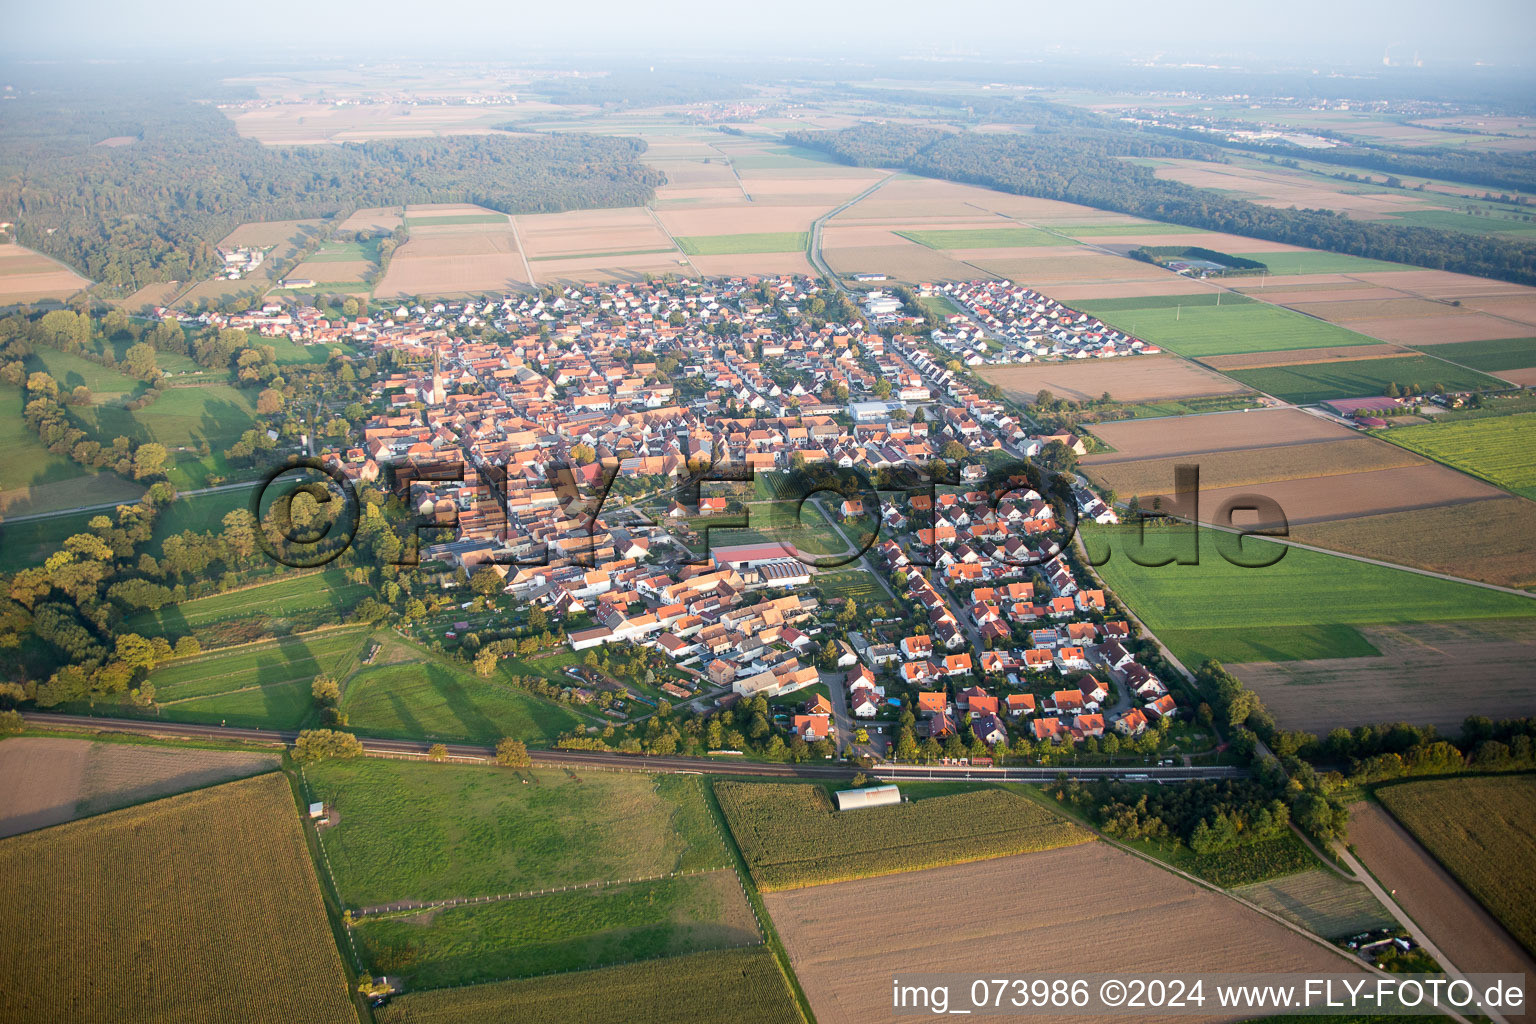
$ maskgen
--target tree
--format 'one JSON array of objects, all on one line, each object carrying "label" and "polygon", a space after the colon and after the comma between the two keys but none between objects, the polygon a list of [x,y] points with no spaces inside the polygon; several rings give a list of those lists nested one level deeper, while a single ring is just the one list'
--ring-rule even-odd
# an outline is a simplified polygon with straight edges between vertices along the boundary
[{"label": "tree", "polygon": [[162,444],[151,442],[140,445],[135,451],[133,457],[133,475],[136,480],[161,475],[168,455],[166,448]]},{"label": "tree", "polygon": [[476,594],[488,597],[499,592],[503,585],[503,579],[493,568],[486,566],[475,571],[470,578],[470,587]]},{"label": "tree", "polygon": [[484,678],[490,677],[495,671],[499,659],[495,649],[488,646],[480,649],[474,658],[473,667],[476,674]]},{"label": "tree", "polygon": [[966,458],[971,452],[957,440],[950,440],[943,447],[941,453],[943,458],[951,462],[958,462]]},{"label": "tree", "polygon": [[338,682],[332,677],[321,675],[313,680],[311,690],[313,699],[317,705],[334,707],[340,704],[341,694]]},{"label": "tree", "polygon": [[522,741],[509,737],[505,737],[499,741],[496,747],[496,764],[506,767],[526,767],[532,764],[526,746]]},{"label": "tree", "polygon": [[862,772],[857,772],[854,776],[852,782],[853,787],[858,788],[863,787],[867,782],[867,776]]},{"label": "tree", "polygon": [[24,731],[25,723],[21,714],[14,710],[8,710],[0,713],[0,735],[15,735]]},{"label": "tree", "polygon": [[869,734],[865,728],[861,727],[855,730],[854,739],[856,743],[866,744],[869,743]]},{"label": "tree", "polygon": [[433,743],[429,749],[426,756],[428,761],[437,762],[445,762],[448,756],[446,746],[441,743]]},{"label": "tree", "polygon": [[578,465],[587,465],[594,461],[596,457],[595,449],[590,445],[583,443],[578,443],[570,448],[570,458]]},{"label": "tree", "polygon": [[293,756],[296,761],[309,762],[327,759],[344,759],[359,756],[364,752],[361,741],[353,734],[327,729],[303,730],[295,740]]},{"label": "tree", "polygon": [[257,413],[263,415],[273,415],[279,413],[283,410],[285,402],[283,393],[273,388],[266,388],[261,391],[258,396],[256,408]]},{"label": "tree", "polygon": [[124,358],[125,365],[129,373],[133,376],[146,381],[161,375],[156,362],[156,351],[151,345],[141,342],[130,347],[126,352]]}]

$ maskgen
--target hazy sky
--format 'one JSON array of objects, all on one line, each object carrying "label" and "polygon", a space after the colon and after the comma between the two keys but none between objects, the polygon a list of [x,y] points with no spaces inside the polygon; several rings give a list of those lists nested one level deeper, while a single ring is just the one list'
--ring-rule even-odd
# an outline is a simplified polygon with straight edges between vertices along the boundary
[{"label": "hazy sky", "polygon": [[838,0],[774,0],[768,3],[723,3],[718,0],[589,0],[577,3],[477,0],[270,0],[255,4],[221,4],[198,0],[51,0],[7,5],[7,56],[127,56],[195,50],[211,56],[321,56],[504,57],[512,62],[567,52],[618,52],[637,58],[692,55],[831,56],[852,59],[899,54],[973,54],[996,58],[1089,54],[1102,50],[1172,60],[1313,59],[1379,65],[1388,46],[1405,61],[1417,51],[1429,65],[1531,62],[1536,33],[1536,3],[1526,0],[1303,0],[1275,3],[1132,0],[925,0],[843,3]]}]

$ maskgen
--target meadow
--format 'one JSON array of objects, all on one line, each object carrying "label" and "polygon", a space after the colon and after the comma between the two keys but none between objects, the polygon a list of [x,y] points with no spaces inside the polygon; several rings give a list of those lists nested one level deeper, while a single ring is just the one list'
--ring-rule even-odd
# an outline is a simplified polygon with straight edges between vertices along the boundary
[{"label": "meadow", "polygon": [[1268,881],[1255,883],[1235,888],[1235,894],[1277,914],[1325,938],[1340,938],[1377,928],[1391,926],[1395,921],[1363,884],[1346,880],[1331,870],[1316,868]]},{"label": "meadow", "polygon": [[1453,778],[1409,782],[1379,787],[1375,794],[1388,811],[1529,951],[1536,954],[1536,837],[1531,830],[1531,822],[1536,819],[1536,776],[1521,774],[1504,776]]},{"label": "meadow", "polygon": [[1478,371],[1457,366],[1429,356],[1405,356],[1401,357],[1228,370],[1227,374],[1249,386],[1293,404],[1308,405],[1331,399],[1383,396],[1389,384],[1396,384],[1401,390],[1413,385],[1427,391],[1439,386],[1454,391],[1504,387],[1504,383]]},{"label": "meadow", "polygon": [[322,841],[344,903],[352,907],[521,892],[596,882],[656,877],[683,871],[711,870],[728,866],[729,860],[696,777],[533,769],[518,772],[487,766],[362,759],[316,763],[304,770],[308,791],[336,809],[340,822],[324,832]]},{"label": "meadow", "polygon": [[1429,346],[1420,346],[1420,350],[1431,353],[1449,361],[1486,372],[1520,369],[1536,366],[1536,338],[1508,338],[1501,339],[1446,343]]},{"label": "meadow", "polygon": [[0,927],[9,955],[0,960],[0,1021],[126,1020],[182,1024],[231,1020],[354,1024],[357,1018],[287,778],[269,773],[0,841],[0,866],[8,880]]},{"label": "meadow", "polygon": [[947,230],[902,230],[895,233],[921,245],[938,250],[993,249],[1040,246],[1056,246],[1070,244],[1069,240],[1041,229],[1021,227],[1001,227]]},{"label": "meadow", "polygon": [[147,385],[141,381],[117,370],[105,367],[78,355],[39,345],[25,361],[27,373],[46,372],[58,383],[61,393],[66,395],[77,386],[86,386],[96,398],[113,398],[124,395],[133,395],[146,389]]},{"label": "meadow", "polygon": [[1239,353],[1377,344],[1376,340],[1346,329],[1275,306],[1255,302],[1224,293],[1218,306],[1214,296],[1166,296],[1137,299],[1078,301],[1077,307],[1119,328],[1176,353],[1191,358]]},{"label": "meadow", "polygon": [[47,451],[34,431],[29,429],[23,417],[24,401],[22,389],[6,384],[0,384],[0,453],[0,491],[31,487],[87,475],[89,471],[63,455],[56,455]]},{"label": "meadow", "polygon": [[687,255],[726,255],[756,253],[802,252],[807,248],[809,239],[808,232],[763,232],[759,233],[678,237],[676,240],[679,248]]},{"label": "meadow", "polygon": [[1415,269],[1399,264],[1338,253],[1320,251],[1295,250],[1279,252],[1245,252],[1242,257],[1267,264],[1269,274],[1283,276],[1309,274],[1342,273],[1357,273]]},{"label": "meadow", "polygon": [[410,991],[465,985],[757,944],[762,938],[735,872],[727,869],[695,875],[593,887],[398,916],[361,918],[352,931],[361,955],[373,973],[404,977]]},{"label": "meadow", "polygon": [[238,621],[248,626],[282,621],[315,625],[336,620],[372,590],[367,584],[349,584],[338,570],[323,570],[318,572],[289,570],[273,581],[166,606],[156,611],[142,612],[129,618],[122,626],[126,631],[170,636],[199,635],[223,623]]},{"label": "meadow", "polygon": [[1502,417],[1389,429],[1378,434],[1385,439],[1454,468],[1478,477],[1523,497],[1536,499],[1536,413],[1523,413]]},{"label": "meadow", "polygon": [[567,974],[405,994],[374,1014],[380,1024],[457,1024],[472,1020],[502,1020],[528,1024],[564,1024],[577,1020],[587,1024],[672,1024],[684,1020],[697,1024],[735,1024],[749,1020],[759,1024],[803,1024],[803,1018],[771,953],[761,947],[704,953]]},{"label": "meadow", "polygon": [[755,882],[764,891],[791,889],[1068,846],[1091,841],[1092,835],[1044,806],[1004,790],[991,790],[932,796],[904,803],[845,813],[834,811],[826,791],[819,786],[729,782],[717,782],[713,788]]},{"label": "meadow", "polygon": [[491,679],[482,679],[450,663],[424,659],[416,663],[373,666],[359,670],[344,687],[342,708],[351,726],[361,732],[385,738],[408,738],[450,742],[494,743],[506,735],[518,738],[533,746],[547,746],[583,721],[568,708]]},{"label": "meadow", "polygon": [[1232,563],[1220,552],[1232,549],[1238,538],[1202,528],[1197,532],[1199,564],[1147,567],[1133,561],[1155,562],[1176,554],[1188,532],[1178,528],[1148,528],[1143,549],[1137,550],[1131,528],[1083,526],[1082,536],[1102,580],[1191,669],[1207,658],[1233,663],[1369,656],[1379,653],[1353,628],[1360,625],[1526,617],[1536,614],[1533,602],[1510,595],[1313,551],[1282,547],[1255,537],[1243,538],[1240,559],[1254,565],[1281,556],[1271,565],[1250,568]]}]

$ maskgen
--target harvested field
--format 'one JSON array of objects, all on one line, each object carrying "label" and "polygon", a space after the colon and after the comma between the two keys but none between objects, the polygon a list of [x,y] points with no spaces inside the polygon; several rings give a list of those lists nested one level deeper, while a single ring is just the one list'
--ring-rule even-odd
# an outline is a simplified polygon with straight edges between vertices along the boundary
[{"label": "harvested field", "polygon": [[884,273],[904,282],[970,280],[988,277],[988,273],[915,243],[906,242],[898,245],[837,248],[824,249],[823,256],[833,272],[842,275],[861,273]]},{"label": "harvested field", "polygon": [[1519,325],[1481,313],[1471,313],[1453,317],[1399,317],[1355,320],[1350,323],[1350,329],[1385,341],[1405,344],[1410,346],[1507,338],[1528,332]]},{"label": "harvested field", "polygon": [[[1421,318],[1467,316],[1466,310],[1445,303],[1421,298],[1409,297],[1397,294],[1353,294],[1346,297],[1337,297],[1324,301],[1305,301],[1286,305],[1299,311],[1331,322],[1346,323],[1351,321],[1390,318]],[[1264,296],[1268,302],[1277,302],[1273,296]],[[1372,292],[1391,292],[1385,289],[1373,289]]]},{"label": "harvested field", "polygon": [[[1492,702],[1501,718],[1536,714],[1536,678],[1529,669],[1536,652],[1536,624],[1528,620],[1495,621],[1423,623],[1410,626],[1364,625],[1358,628],[1380,656],[1228,664],[1226,668],[1259,694],[1281,727],[1326,733],[1336,726],[1391,721],[1431,724],[1454,736],[1465,716],[1485,712]],[[1475,663],[1476,672],[1465,670]]]},{"label": "harvested field", "polygon": [[1083,464],[1088,466],[1139,459],[1222,451],[1234,451],[1285,444],[1301,444],[1358,437],[1356,431],[1294,409],[1267,409],[1190,418],[1149,421],[1128,421],[1095,425],[1093,432],[1117,451],[1112,454],[1084,457]]},{"label": "harvested field", "polygon": [[715,792],[754,879],[763,891],[803,887],[1090,842],[1094,836],[1041,805],[1000,789],[922,798],[902,804],[863,809],[856,813],[836,811],[825,791],[818,786],[727,782],[715,783]]},{"label": "harvested field", "polygon": [[1089,475],[1124,496],[1140,495],[1144,505],[1148,496],[1172,494],[1175,466],[1192,463],[1199,466],[1202,497],[1206,489],[1260,485],[1278,481],[1313,478],[1427,464],[1423,459],[1372,438],[1358,437],[1334,441],[1210,453],[1191,456],[1104,463],[1085,468]]},{"label": "harvested field", "polygon": [[795,274],[810,275],[814,273],[803,251],[795,252],[713,256],[692,256],[689,261],[701,274],[709,276],[772,275],[781,274]]},{"label": "harvested field", "polygon": [[750,253],[804,252],[808,245],[809,235],[805,232],[759,232],[742,234],[720,235],[683,236],[677,239],[678,246],[687,255],[734,255]]},{"label": "harvested field", "polygon": [[[708,237],[749,234],[807,233],[812,222],[828,210],[822,205],[757,207],[753,205],[743,206],[737,205],[727,210],[678,206],[658,213],[658,217],[666,228],[675,235]],[[739,205],[741,197],[738,191],[735,196]]]},{"label": "harvested field", "polygon": [[524,249],[530,259],[554,256],[576,256],[597,253],[663,249],[673,250],[671,240],[644,208],[628,208],[574,211],[562,213],[517,216],[516,224]]},{"label": "harvested field", "polygon": [[1376,796],[1389,812],[1473,895],[1494,915],[1528,952],[1536,949],[1536,835],[1530,824],[1536,820],[1536,775],[1516,774],[1491,777],[1465,777],[1406,782],[1377,788]]},{"label": "harvested field", "polygon": [[275,772],[0,841],[0,867],[8,881],[0,925],[9,955],[0,962],[0,1022],[130,1021],[180,1023],[230,1020],[353,1024],[357,1018],[288,781]]},{"label": "harvested field", "polygon": [[330,284],[360,284],[368,273],[374,270],[376,265],[368,261],[358,261],[306,261],[300,264],[291,272],[290,277],[314,280],[318,289]]},{"label": "harvested field", "polygon": [[[1363,970],[1356,961],[1310,940],[1220,894],[1207,890],[1104,843],[770,895],[764,899],[820,1024],[866,1024],[913,1019],[891,1012],[891,975],[953,972],[1000,978],[1016,972],[1023,957],[1031,973],[1072,975],[1084,971],[1084,950],[1113,950],[1114,970],[1128,974],[1253,971],[1354,973]],[[987,912],[955,915],[943,922],[943,941],[937,941],[933,916],[913,911],[914,894],[986,894]],[[1042,887],[1061,877],[1113,879],[1115,898],[1089,900],[1042,898]],[[1127,936],[1156,934],[1156,941],[1126,942]],[[1073,1017],[1074,1020],[1112,1022],[1125,1017]],[[1190,1019],[1137,1015],[1137,1020]]]},{"label": "harvested field", "polygon": [[1214,369],[1225,371],[1287,365],[1344,362],[1393,357],[1408,354],[1412,351],[1396,345],[1382,344],[1270,352],[1257,352],[1205,357],[1200,362]]},{"label": "harvested field", "polygon": [[1363,273],[1356,275],[1358,279],[1372,284],[1397,289],[1406,293],[1434,299],[1467,300],[1480,297],[1516,295],[1536,295],[1536,289],[1478,277],[1440,270],[1418,269],[1408,269],[1396,271]]},{"label": "harvested field", "polygon": [[1039,390],[1046,389],[1059,396],[1076,400],[1095,399],[1107,391],[1117,400],[1131,402],[1228,394],[1238,391],[1228,380],[1185,360],[1169,356],[1138,356],[1103,360],[1077,360],[1059,363],[1037,363],[1003,367],[987,367],[981,370],[983,378],[999,386],[1015,401],[1032,401]]},{"label": "harvested field", "polygon": [[1281,916],[1325,938],[1336,939],[1383,927],[1395,926],[1395,920],[1362,883],[1349,881],[1330,870],[1319,868],[1233,889],[1233,893]]},{"label": "harvested field", "polygon": [[1123,281],[1112,283],[1062,283],[1053,288],[1052,297],[1068,304],[1080,300],[1111,299],[1153,295],[1209,294],[1210,286],[1202,282],[1178,275],[1172,275],[1161,281]]},{"label": "harvested field", "polygon": [[1536,503],[1522,498],[1508,497],[1447,506],[1304,524],[1292,524],[1291,536],[1299,542],[1505,586],[1525,588],[1536,586],[1536,551],[1529,539],[1536,536]]},{"label": "harvested field", "polygon": [[[1060,284],[1102,285],[1108,283],[1140,281],[1161,283],[1171,275],[1154,265],[1084,249],[1078,254],[1064,257],[1033,259],[1020,257],[987,259],[977,264],[985,271],[1030,287],[1051,288],[1050,294],[1055,298]],[[1149,293],[1144,289],[1138,293],[1144,295]]]},{"label": "harvested field", "polygon": [[1477,298],[1465,303],[1465,306],[1493,315],[1503,317],[1523,323],[1536,325],[1536,295],[1522,292],[1514,295]]},{"label": "harvested field", "polygon": [[[1247,487],[1201,487],[1200,498],[1200,520],[1213,523],[1224,503],[1251,493],[1263,494],[1279,504],[1289,524],[1300,524],[1414,509],[1423,509],[1505,497],[1504,491],[1436,464],[1420,464],[1403,467],[1275,481]],[[1235,525],[1252,526],[1256,520],[1239,515]]]},{"label": "harvested field", "polygon": [[1381,807],[1363,802],[1351,805],[1348,835],[1357,855],[1383,886],[1396,891],[1395,899],[1460,971],[1468,972],[1513,973],[1536,975],[1536,962],[1454,878]]},{"label": "harvested field", "polygon": [[402,207],[380,207],[357,210],[339,225],[339,230],[345,232],[374,231],[379,230],[392,231],[403,224]]},{"label": "harvested field", "polygon": [[0,304],[27,303],[48,299],[65,299],[91,283],[63,263],[13,242],[0,245]]},{"label": "harvested field", "polygon": [[1536,387],[1536,368],[1498,371],[1497,376],[1519,386],[1526,387]]}]

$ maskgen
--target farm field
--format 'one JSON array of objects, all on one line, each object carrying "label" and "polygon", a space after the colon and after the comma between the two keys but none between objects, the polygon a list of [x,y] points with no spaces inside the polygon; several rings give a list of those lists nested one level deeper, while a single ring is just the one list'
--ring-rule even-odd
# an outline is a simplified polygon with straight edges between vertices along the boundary
[{"label": "farm field", "polygon": [[1358,857],[1383,887],[1396,891],[1395,900],[1458,968],[1465,971],[1536,974],[1536,961],[1386,810],[1375,804],[1362,802],[1349,805],[1348,840]]},{"label": "farm field", "polygon": [[1524,497],[1536,499],[1536,412],[1503,417],[1392,429],[1381,434],[1389,441],[1480,478]]},{"label": "farm field", "polygon": [[1329,869],[1317,868],[1280,878],[1239,887],[1233,890],[1234,894],[1275,913],[1325,938],[1336,939],[1378,928],[1395,926],[1395,920],[1362,883],[1348,881]]},{"label": "farm field", "polygon": [[761,943],[761,935],[735,871],[724,869],[696,875],[594,887],[474,905],[436,909],[412,915],[361,918],[352,931],[360,953],[374,974],[404,977],[410,991],[476,984]]},{"label": "farm field", "polygon": [[[1328,651],[1305,659],[1249,663],[1228,662],[1225,667],[1259,695],[1283,727],[1325,733],[1338,724],[1371,721],[1404,721],[1433,725],[1454,736],[1466,715],[1479,712],[1490,698],[1498,700],[1500,717],[1536,714],[1536,683],[1528,669],[1536,653],[1536,620],[1457,621],[1449,620],[1398,625],[1362,625],[1356,629],[1372,650],[1352,657],[1348,650]],[[1477,672],[1467,674],[1461,666],[1476,663]]]},{"label": "farm field", "polygon": [[1510,496],[1455,505],[1292,525],[1291,536],[1299,542],[1505,586],[1528,588],[1536,585],[1536,552],[1527,540],[1536,534],[1536,502]]},{"label": "farm field", "polygon": [[752,876],[763,891],[797,888],[1090,842],[1092,835],[1042,806],[1000,789],[930,797],[897,805],[865,809],[854,817],[836,813],[826,792],[818,786],[719,782],[714,789]]},{"label": "farm field", "polygon": [[1413,269],[1400,264],[1331,252],[1308,250],[1293,250],[1281,252],[1244,252],[1243,257],[1266,264],[1269,274],[1285,276],[1309,274],[1376,272]]},{"label": "farm field", "polygon": [[1442,360],[1424,356],[1401,356],[1390,358],[1229,370],[1224,372],[1249,386],[1293,404],[1308,405],[1331,399],[1378,396],[1384,394],[1389,383],[1404,389],[1413,386],[1426,390],[1470,391],[1479,388],[1500,388],[1504,383],[1481,372],[1452,365]]},{"label": "farm field", "polygon": [[161,797],[276,769],[281,758],[276,754],[191,748],[181,749],[135,744],[94,742],[82,739],[20,736],[0,743],[0,774],[8,783],[0,798],[0,837],[18,834]]},{"label": "farm field", "polygon": [[353,675],[344,688],[342,708],[354,730],[376,736],[493,744],[505,735],[518,738],[533,746],[547,746],[583,720],[564,707],[495,681],[481,679],[440,661],[425,661],[414,664],[385,665],[365,668]]},{"label": "farm field", "polygon": [[341,821],[323,833],[322,840],[344,902],[355,908],[389,903],[491,895],[728,867],[730,862],[696,777],[533,769],[516,772],[489,766],[358,759],[317,763],[304,769],[309,791],[335,808]]},{"label": "farm field", "polygon": [[1058,235],[1035,228],[1017,227],[979,227],[950,230],[907,230],[896,232],[902,236],[929,248],[943,250],[990,249],[1003,249],[1030,246],[1062,246],[1066,241]]},{"label": "farm field", "polygon": [[[174,1023],[229,1020],[233,1014],[250,1021],[354,1024],[356,1015],[289,785],[282,775],[274,773],[177,796],[0,841],[0,864],[9,880],[0,925],[12,953],[0,965],[0,986],[7,994],[0,1016],[5,1021],[119,1020]],[[173,969],[145,969],[152,964],[175,965]]]},{"label": "farm field", "polygon": [[1234,451],[1245,451],[1265,447],[1359,438],[1358,432],[1301,411],[1281,408],[1219,414],[1192,419],[1173,419],[1150,422],[1128,421],[1093,425],[1092,432],[1115,450],[1111,454],[1085,456],[1083,460],[1084,467],[1146,459]]},{"label": "farm field", "polygon": [[[1081,973],[1085,949],[1114,949],[1115,970],[1127,974],[1252,971],[1354,973],[1362,967],[1217,893],[1206,890],[1107,844],[1094,844],[769,895],[764,899],[820,1024],[846,1024],[911,1020],[889,1009],[893,962],[906,974],[975,972],[979,950],[1027,950],[1031,972],[1043,975]],[[987,893],[988,912],[961,915],[945,923],[943,942],[936,942],[933,918],[911,910],[915,893]],[[1040,886],[1061,877],[1114,878],[1114,900],[1042,899]],[[1126,943],[1125,935],[1156,935],[1156,941]],[[1075,1019],[1109,1022],[1122,1018],[1106,1016]]]},{"label": "farm field", "polygon": [[1217,306],[1214,296],[1185,297],[1175,296],[1078,302],[1076,307],[1136,336],[1181,355],[1193,358],[1247,352],[1303,349],[1376,344],[1373,338],[1274,306],[1226,294]]},{"label": "farm field", "polygon": [[1079,401],[1098,398],[1106,392],[1121,402],[1142,402],[1232,394],[1238,390],[1226,379],[1186,360],[1165,356],[1136,356],[1097,360],[1076,360],[1058,363],[1035,363],[1012,366],[986,367],[980,371],[982,378],[998,386],[1014,401],[1030,402],[1042,388],[1057,396]]},{"label": "farm field", "polygon": [[438,297],[506,293],[530,286],[529,273],[513,222],[507,215],[470,206],[411,207],[405,218],[412,236],[393,253],[388,269],[373,291],[376,298],[386,300],[419,295]]},{"label": "farm field", "polygon": [[374,1014],[380,1024],[457,1024],[472,1020],[514,1020],[521,1024],[564,1024],[575,1019],[588,1024],[670,1024],[681,1019],[700,1024],[736,1024],[747,1019],[762,1024],[802,1024],[802,1016],[771,953],[761,947],[710,952],[547,977],[404,994]]},{"label": "farm field", "polygon": [[0,244],[0,305],[26,304],[48,300],[65,300],[89,285],[89,281],[64,264],[13,242]]},{"label": "farm field", "polygon": [[273,581],[166,606],[158,611],[138,613],[123,624],[126,630],[148,635],[158,634],[176,637],[210,632],[221,623],[239,619],[247,625],[282,620],[319,625],[322,621],[334,621],[370,591],[368,585],[347,583],[339,571],[323,570],[319,572],[293,571],[283,574]]},{"label": "farm field", "polygon": [[727,235],[713,235],[677,237],[678,246],[686,255],[732,255],[736,254],[802,252],[807,248],[809,240],[808,232],[765,232]]},{"label": "farm field", "polygon": [[1420,346],[1422,350],[1444,359],[1479,370],[1496,374],[1502,371],[1522,369],[1536,366],[1536,338],[1506,338],[1499,339]]},{"label": "farm field", "polygon": [[1536,870],[1536,838],[1530,827],[1536,816],[1536,776],[1519,774],[1506,776],[1450,778],[1409,782],[1379,787],[1375,795],[1388,811],[1530,952],[1536,952]]},{"label": "farm field", "polygon": [[824,596],[830,601],[852,599],[859,608],[863,609],[889,600],[889,596],[880,586],[872,574],[856,569],[845,569],[818,573],[813,578],[813,584],[821,589]]},{"label": "farm field", "polygon": [[[120,499],[132,503],[143,493],[144,488],[113,473],[95,471],[48,451],[23,419],[21,389],[0,385],[0,460],[0,516],[12,517]],[[10,546],[49,528],[37,522],[7,525],[0,519],[0,569],[11,567],[14,557]]]},{"label": "farm field", "polygon": [[[1222,544],[1230,548],[1238,538],[1206,529],[1197,531],[1199,564],[1146,567],[1132,562],[1132,529],[1085,525],[1081,531],[1102,580],[1191,668],[1209,657],[1230,663],[1362,656],[1377,653],[1355,627],[1371,625],[1410,625],[1438,621],[1519,619],[1536,616],[1536,601],[1299,548],[1287,548],[1253,537],[1242,539],[1242,560],[1256,562],[1280,556],[1271,566],[1250,568],[1234,564],[1221,554]],[[1184,529],[1149,529],[1139,559],[1154,562],[1175,554],[1174,539],[1189,536]]]},{"label": "farm field", "polygon": [[1320,363],[1337,364],[1351,361],[1412,356],[1414,352],[1400,346],[1383,343],[1376,345],[1345,346],[1337,348],[1311,349],[1275,352],[1261,352],[1205,357],[1200,360],[1201,365],[1225,372],[1265,367],[1273,367]]}]

